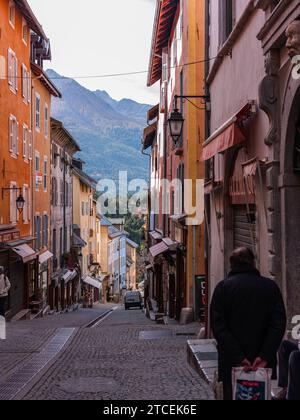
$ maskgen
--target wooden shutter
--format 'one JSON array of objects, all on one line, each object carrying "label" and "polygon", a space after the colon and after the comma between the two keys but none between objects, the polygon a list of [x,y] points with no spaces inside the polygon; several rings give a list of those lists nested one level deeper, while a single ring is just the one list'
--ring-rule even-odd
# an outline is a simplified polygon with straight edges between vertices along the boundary
[{"label": "wooden shutter", "polygon": [[15,137],[15,152],[17,156],[19,153],[19,124],[16,120],[15,127],[15,132],[16,130]]},{"label": "wooden shutter", "polygon": [[22,64],[22,96],[26,101],[27,99],[27,73],[26,68],[24,64]]},{"label": "wooden shutter", "polygon": [[162,82],[167,82],[169,77],[169,57],[167,51],[163,51],[162,56]]},{"label": "wooden shutter", "polygon": [[12,88],[13,84],[13,65],[12,56],[13,58],[12,52],[9,48],[8,51],[8,83]]},{"label": "wooden shutter", "polygon": [[14,134],[13,121],[14,121],[12,116],[10,116],[9,119],[9,149],[12,154],[13,150],[13,132]]},{"label": "wooden shutter", "polygon": [[14,62],[14,87],[15,91],[18,91],[18,61],[15,55],[14,56],[13,60]]}]

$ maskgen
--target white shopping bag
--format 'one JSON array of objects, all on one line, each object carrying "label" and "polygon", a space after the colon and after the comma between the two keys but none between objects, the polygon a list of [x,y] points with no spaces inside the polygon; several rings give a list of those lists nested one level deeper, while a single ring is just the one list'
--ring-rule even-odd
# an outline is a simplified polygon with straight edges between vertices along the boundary
[{"label": "white shopping bag", "polygon": [[272,369],[263,369],[261,368],[256,371],[249,372],[245,372],[243,368],[233,368],[233,400],[256,401],[262,401],[271,400],[271,387]]}]

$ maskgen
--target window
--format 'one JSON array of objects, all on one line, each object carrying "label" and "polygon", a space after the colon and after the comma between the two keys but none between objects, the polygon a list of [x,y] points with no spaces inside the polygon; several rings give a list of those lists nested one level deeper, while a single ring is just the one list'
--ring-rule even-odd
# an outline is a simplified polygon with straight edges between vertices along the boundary
[{"label": "window", "polygon": [[164,49],[162,55],[162,82],[167,82],[169,78],[169,58],[168,54],[167,49]]},{"label": "window", "polygon": [[66,255],[68,248],[68,230],[67,225],[64,229],[64,252]]},{"label": "window", "polygon": [[60,228],[60,234],[59,243],[60,247],[59,251],[60,259],[60,267],[62,267],[62,262],[63,246],[63,230],[64,229]]},{"label": "window", "polygon": [[176,66],[177,64],[177,50],[178,52],[177,46],[178,48],[177,44],[178,40],[177,42],[177,36],[176,31],[174,36],[173,43],[173,65]]},{"label": "window", "polygon": [[44,159],[44,169],[43,182],[44,190],[46,193],[47,189],[47,171],[48,167],[47,156],[45,156]]},{"label": "window", "polygon": [[58,194],[57,188],[58,184],[57,185],[57,180],[54,176],[52,179],[52,204],[53,206],[57,206]]},{"label": "window", "polygon": [[36,128],[39,132],[40,128],[40,122],[41,104],[40,94],[36,94],[35,112],[36,118],[35,116]]},{"label": "window", "polygon": [[9,48],[8,51],[8,83],[12,92],[16,93],[18,89],[18,60],[17,60],[15,52]]},{"label": "window", "polygon": [[48,236],[49,220],[48,215],[44,215],[43,218],[43,240],[42,238],[43,243],[43,247],[47,247],[48,245]]},{"label": "window", "polygon": [[27,125],[25,124],[23,124],[23,158],[27,161],[28,161],[30,156],[29,155],[30,136],[30,133]]},{"label": "window", "polygon": [[57,234],[56,229],[53,230],[52,239],[52,252],[54,256],[54,260],[58,259],[57,258]]},{"label": "window", "polygon": [[10,222],[13,223],[17,223],[18,219],[18,213],[16,205],[16,202],[18,195],[17,185],[16,182],[11,182],[10,185],[11,190],[10,191]]},{"label": "window", "polygon": [[13,0],[9,1],[9,21],[12,27],[14,28],[15,26],[15,5],[13,1],[11,1]]},{"label": "window", "polygon": [[9,147],[10,153],[16,157],[18,156],[19,152],[19,144],[18,146],[19,140],[19,134],[18,136],[19,129],[19,125],[17,120],[15,116],[11,115],[10,114],[9,121]]},{"label": "window", "polygon": [[44,126],[45,133],[45,137],[48,138],[49,132],[49,109],[47,104],[45,104],[44,118],[44,122],[45,128]]},{"label": "window", "polygon": [[65,184],[65,204],[67,208],[69,205],[69,186],[67,182]]},{"label": "window", "polygon": [[28,104],[29,102],[30,104],[30,75],[25,65],[23,63],[22,65],[22,96],[24,100],[24,103]]},{"label": "window", "polygon": [[184,24],[184,1],[182,0],[180,0],[180,9],[179,26],[179,39],[181,39],[183,34]]},{"label": "window", "polygon": [[35,216],[35,236],[36,238],[35,243],[35,247],[37,251],[40,250],[41,246],[42,235],[41,228],[42,230],[41,221],[41,217],[39,216]]},{"label": "window", "polygon": [[86,215],[85,214],[85,204],[86,203],[82,202],[82,216]]},{"label": "window", "polygon": [[61,180],[60,185],[60,204],[62,208],[64,205],[64,184],[63,180]]},{"label": "window", "polygon": [[233,28],[233,0],[219,0],[219,41],[220,47],[223,45],[231,33]]},{"label": "window", "polygon": [[30,192],[28,185],[24,185],[23,190],[23,197],[25,201],[23,212],[23,219],[24,223],[28,223],[30,220],[31,207]]},{"label": "window", "polygon": [[38,152],[36,152],[35,157],[35,161],[36,179],[36,188],[38,191],[39,187],[39,186],[42,181],[41,181],[40,164],[40,156]]},{"label": "window", "polygon": [[23,17],[22,22],[22,38],[24,42],[27,46],[28,43],[29,35],[29,28],[25,19]]}]

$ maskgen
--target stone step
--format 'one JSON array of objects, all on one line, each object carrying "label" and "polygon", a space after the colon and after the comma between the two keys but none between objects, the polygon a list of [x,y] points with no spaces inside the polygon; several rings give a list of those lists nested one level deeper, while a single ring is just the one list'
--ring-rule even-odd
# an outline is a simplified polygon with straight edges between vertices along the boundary
[{"label": "stone step", "polygon": [[189,340],[187,344],[188,362],[199,374],[208,384],[213,385],[215,381],[216,373],[218,370],[218,353],[215,340]]}]

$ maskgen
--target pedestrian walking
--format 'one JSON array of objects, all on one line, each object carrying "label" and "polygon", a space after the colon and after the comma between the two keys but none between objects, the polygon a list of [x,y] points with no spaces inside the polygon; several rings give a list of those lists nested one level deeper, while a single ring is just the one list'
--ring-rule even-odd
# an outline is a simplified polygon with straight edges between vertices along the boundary
[{"label": "pedestrian walking", "polygon": [[292,342],[284,341],[281,346],[279,350],[278,356],[279,366],[279,379],[278,386],[283,390],[273,399],[278,400],[296,400],[300,401],[300,350],[300,346]]},{"label": "pedestrian walking", "polygon": [[231,271],[227,278],[218,285],[214,293],[211,306],[211,323],[213,332],[218,344],[219,358],[219,380],[223,383],[225,400],[232,400],[233,396],[232,385],[232,367],[243,367],[247,370],[256,370],[260,368],[272,368],[276,375],[277,353],[285,333],[286,327],[286,312],[281,293],[276,283],[272,280],[261,276],[255,265],[255,258],[253,252],[247,248],[239,248],[233,252],[230,259]]},{"label": "pedestrian walking", "polygon": [[11,285],[9,280],[4,271],[4,267],[0,266],[0,316],[5,317],[6,308],[6,304],[8,296],[8,293],[11,287]]}]

